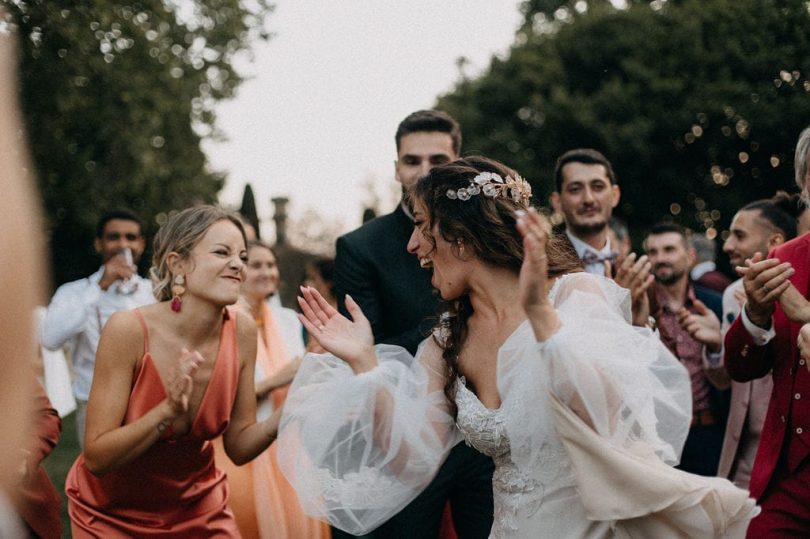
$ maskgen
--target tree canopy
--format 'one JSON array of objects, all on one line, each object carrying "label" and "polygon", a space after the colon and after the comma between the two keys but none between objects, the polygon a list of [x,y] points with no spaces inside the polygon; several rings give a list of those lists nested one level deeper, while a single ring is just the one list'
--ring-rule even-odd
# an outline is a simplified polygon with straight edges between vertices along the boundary
[{"label": "tree canopy", "polygon": [[232,95],[241,80],[231,63],[255,38],[266,38],[265,19],[271,8],[266,0],[140,0],[134,1],[98,0],[79,2],[60,0],[10,0],[7,4],[11,24],[19,33],[21,100],[32,159],[36,167],[48,223],[56,283],[87,275],[98,265],[91,253],[96,218],[106,209],[128,206],[146,218],[148,235],[152,233],[172,209],[181,209],[196,202],[214,202],[225,175],[210,169],[199,142],[204,138],[217,136],[213,104]]},{"label": "tree canopy", "polygon": [[636,235],[665,216],[712,238],[724,231],[736,210],[746,202],[772,195],[778,189],[795,190],[792,165],[796,137],[810,122],[810,15],[806,0],[630,1],[621,9],[606,0],[590,1],[529,0],[523,4],[525,21],[505,59],[495,58],[482,76],[462,79],[451,92],[439,98],[437,107],[457,117],[464,131],[466,153],[482,153],[511,165],[533,183],[536,200],[545,204],[554,187],[553,170],[557,156],[575,147],[592,147],[604,152],[614,165],[623,194],[617,213],[627,219]]}]

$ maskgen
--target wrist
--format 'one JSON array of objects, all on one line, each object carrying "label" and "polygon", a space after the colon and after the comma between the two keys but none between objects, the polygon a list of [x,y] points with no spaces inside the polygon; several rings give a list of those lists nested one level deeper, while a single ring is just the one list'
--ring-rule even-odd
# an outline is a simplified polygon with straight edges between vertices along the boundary
[{"label": "wrist", "polygon": [[374,369],[377,365],[377,357],[373,346],[369,346],[364,348],[363,352],[354,360],[350,364],[351,367],[355,374],[360,374]]},{"label": "wrist", "polygon": [[554,318],[556,318],[556,311],[550,302],[547,300],[528,306],[525,310],[528,319],[532,321],[532,323],[536,322],[541,324],[545,323]]},{"label": "wrist", "polygon": [[159,418],[160,422],[173,422],[180,415],[173,407],[167,396],[161,403]]},{"label": "wrist", "polygon": [[101,290],[105,291],[113,284],[114,280],[108,278],[105,273],[105,275],[99,280],[98,284],[101,289]]},{"label": "wrist", "polygon": [[640,312],[632,311],[632,325],[640,327],[649,327],[654,330],[656,325],[655,319],[645,312]]},{"label": "wrist", "polygon": [[274,411],[264,422],[263,429],[266,439],[271,443],[278,437],[278,430],[283,408]]},{"label": "wrist", "polygon": [[769,309],[762,309],[752,306],[752,304],[747,302],[744,307],[748,320],[755,325],[763,329],[768,329],[770,326],[771,317],[773,312],[773,308]]}]

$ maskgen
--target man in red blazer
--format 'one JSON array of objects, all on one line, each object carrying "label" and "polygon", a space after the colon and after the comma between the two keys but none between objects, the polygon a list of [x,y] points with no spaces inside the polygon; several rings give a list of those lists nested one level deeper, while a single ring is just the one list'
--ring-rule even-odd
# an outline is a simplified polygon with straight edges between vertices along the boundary
[{"label": "man in red blazer", "polygon": [[[810,370],[807,358],[800,356],[797,341],[802,325],[810,323],[810,303],[806,299],[810,291],[810,233],[775,248],[764,261],[758,252],[740,268],[748,302],[725,336],[725,364],[732,379],[743,382],[769,375],[773,376],[773,389],[750,482],[751,495],[757,498],[763,512],[749,526],[748,537],[810,537]],[[796,179],[805,197],[810,183],[807,164],[810,151],[810,127],[802,132],[796,150]]]}]

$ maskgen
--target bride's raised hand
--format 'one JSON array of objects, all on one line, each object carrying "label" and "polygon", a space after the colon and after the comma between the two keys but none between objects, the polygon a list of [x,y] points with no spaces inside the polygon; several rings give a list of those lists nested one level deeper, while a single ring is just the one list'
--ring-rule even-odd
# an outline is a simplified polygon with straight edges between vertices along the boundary
[{"label": "bride's raised hand", "polygon": [[550,232],[548,224],[533,207],[525,211],[519,211],[517,217],[517,228],[523,237],[524,253],[524,259],[519,276],[519,283],[520,301],[533,328],[538,340],[545,340],[555,332],[559,323],[555,311],[548,298],[548,262],[546,252],[546,247]]},{"label": "bride's raised hand", "polygon": [[363,314],[360,308],[347,293],[345,299],[346,307],[352,319],[348,319],[342,315],[327,302],[318,291],[310,287],[300,287],[301,295],[297,298],[302,311],[298,316],[308,333],[316,338],[323,348],[346,362],[357,373],[368,371],[375,367],[377,362],[373,346],[374,342],[370,323]]}]

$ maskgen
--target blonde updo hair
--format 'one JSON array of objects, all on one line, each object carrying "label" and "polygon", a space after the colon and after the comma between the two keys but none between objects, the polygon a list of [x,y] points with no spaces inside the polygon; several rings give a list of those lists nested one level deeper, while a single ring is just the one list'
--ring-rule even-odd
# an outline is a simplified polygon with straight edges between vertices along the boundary
[{"label": "blonde updo hair", "polygon": [[174,252],[186,259],[192,250],[199,242],[213,224],[223,220],[228,220],[237,227],[247,245],[246,234],[242,223],[237,216],[217,207],[208,205],[202,205],[183,210],[171,217],[159,230],[154,239],[152,265],[149,272],[152,282],[154,295],[158,301],[165,301],[170,300],[172,296],[171,289],[173,277],[168,267],[167,260],[169,254]]}]

